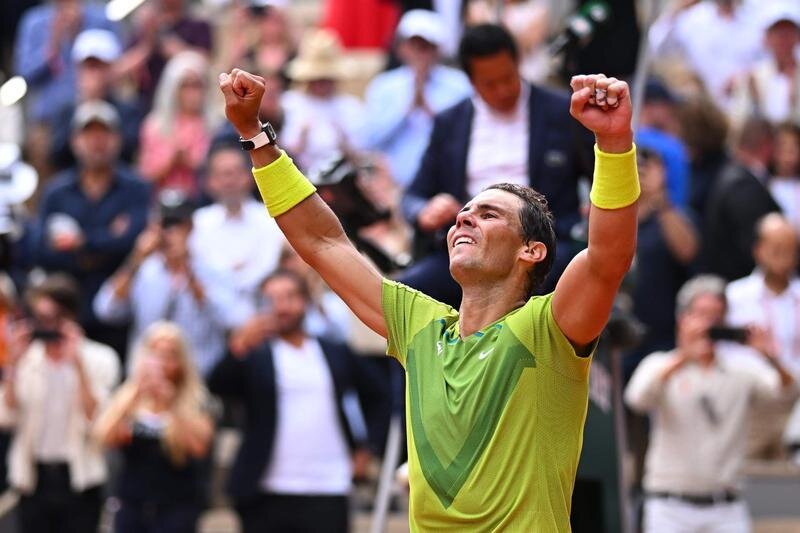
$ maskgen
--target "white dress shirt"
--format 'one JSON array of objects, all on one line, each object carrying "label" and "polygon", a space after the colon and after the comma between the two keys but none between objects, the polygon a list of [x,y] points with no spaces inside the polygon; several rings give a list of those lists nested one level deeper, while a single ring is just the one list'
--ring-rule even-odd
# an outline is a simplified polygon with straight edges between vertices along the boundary
[{"label": "white dress shirt", "polygon": [[[800,379],[800,279],[796,278],[791,280],[788,287],[781,294],[776,294],[766,287],[763,274],[757,268],[751,275],[729,283],[726,290],[728,305],[727,323],[733,326],[757,325],[770,330],[779,351],[779,360],[796,379]],[[754,358],[761,359],[757,354],[752,354]],[[739,349],[751,351],[747,348],[743,347]]]},{"label": "white dress shirt", "polygon": [[350,492],[352,472],[351,460],[343,429],[340,424],[333,381],[328,365],[318,341],[307,337],[299,348],[279,339],[273,342],[272,346],[277,395],[277,423],[273,452],[269,467],[262,480],[262,487],[266,492],[279,494],[330,495],[346,495]]},{"label": "white dress shirt", "polygon": [[285,240],[275,221],[269,216],[263,204],[253,199],[249,199],[244,202],[238,215],[232,217],[225,207],[219,204],[213,204],[195,211],[193,219],[193,228],[189,243],[192,255],[227,277],[237,294],[237,305],[245,306],[250,310],[244,314],[248,315],[255,311],[255,299],[259,283],[277,267],[282,247]]},{"label": "white dress shirt", "polygon": [[500,182],[505,182],[528,186],[530,182],[528,169],[529,161],[529,102],[530,88],[526,83],[522,83],[522,88],[516,107],[508,114],[499,114],[494,111],[477,95],[473,97],[474,111],[467,160],[467,192],[469,196],[474,197],[488,186]]},{"label": "white dress shirt", "polygon": [[652,425],[643,484],[647,491],[700,495],[735,489],[740,486],[740,469],[745,455],[746,433],[750,408],[752,401],[778,398],[782,389],[776,372],[765,372],[743,362],[717,359],[711,367],[704,368],[697,364],[689,363],[680,368],[665,382],[660,378],[665,368],[670,363],[676,352],[657,352],[646,357],[636,369],[625,391],[625,402],[634,410],[643,413],[650,412]]},{"label": "white dress shirt", "polygon": [[668,13],[659,18],[650,29],[649,40],[655,56],[660,57],[677,53],[687,61],[689,67],[700,77],[715,101],[725,103],[725,108],[731,101],[726,91],[736,75],[746,71],[763,52],[761,24],[756,3],[744,3],[736,7],[732,18],[721,16],[716,1],[705,0],[680,12],[674,17]]}]

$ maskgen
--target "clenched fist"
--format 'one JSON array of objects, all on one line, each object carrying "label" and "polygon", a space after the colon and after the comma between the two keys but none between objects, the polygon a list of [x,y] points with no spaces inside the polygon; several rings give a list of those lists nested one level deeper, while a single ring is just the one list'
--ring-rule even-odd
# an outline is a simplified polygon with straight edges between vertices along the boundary
[{"label": "clenched fist", "polygon": [[239,69],[234,68],[229,74],[225,73],[220,74],[219,79],[220,88],[225,98],[225,115],[242,137],[246,139],[252,138],[262,130],[259,119],[259,109],[265,90],[265,80],[261,77]]},{"label": "clenched fist", "polygon": [[626,82],[599,74],[574,76],[570,84],[573,90],[570,108],[571,115],[596,135],[599,148],[606,152],[625,152],[630,149],[632,142],[632,109],[629,88]]}]

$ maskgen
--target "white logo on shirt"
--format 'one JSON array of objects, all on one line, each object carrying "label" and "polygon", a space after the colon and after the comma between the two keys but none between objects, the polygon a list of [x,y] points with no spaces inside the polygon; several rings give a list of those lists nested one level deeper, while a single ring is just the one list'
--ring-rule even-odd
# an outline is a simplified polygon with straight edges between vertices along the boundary
[{"label": "white logo on shirt", "polygon": [[441,355],[443,351],[443,348],[442,343],[437,341],[436,348],[437,346],[437,355]]},{"label": "white logo on shirt", "polygon": [[478,359],[481,360],[482,360],[489,356],[494,349],[495,348],[490,348],[490,349],[480,352],[479,356],[478,354]]}]

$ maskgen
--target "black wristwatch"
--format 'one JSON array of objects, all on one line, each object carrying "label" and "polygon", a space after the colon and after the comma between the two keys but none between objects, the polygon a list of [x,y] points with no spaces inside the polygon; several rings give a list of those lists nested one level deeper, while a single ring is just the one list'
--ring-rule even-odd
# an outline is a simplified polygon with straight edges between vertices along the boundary
[{"label": "black wristwatch", "polygon": [[243,151],[251,151],[267,145],[272,145],[276,143],[277,135],[272,125],[268,122],[261,123],[261,132],[252,138],[248,139],[239,138],[239,143]]}]

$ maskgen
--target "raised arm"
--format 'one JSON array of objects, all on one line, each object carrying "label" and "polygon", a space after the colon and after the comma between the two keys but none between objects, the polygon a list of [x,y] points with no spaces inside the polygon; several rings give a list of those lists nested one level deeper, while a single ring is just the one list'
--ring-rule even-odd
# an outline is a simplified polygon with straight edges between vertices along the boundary
[{"label": "raised arm", "polygon": [[[282,151],[272,144],[250,152],[257,184],[264,200],[290,244],[307,263],[312,266],[365,324],[379,334],[385,337],[387,333],[381,305],[382,276],[356,249],[348,239],[338,219]],[[261,131],[258,115],[258,108],[265,89],[263,78],[234,68],[231,74],[220,74],[220,87],[225,97],[226,115],[241,136],[246,139],[252,138]]]},{"label": "raised arm", "polygon": [[[558,282],[552,302],[554,318],[564,334],[579,350],[595,340],[606,324],[619,286],[630,266],[636,246],[638,182],[631,124],[631,105],[628,87],[625,82],[599,75],[574,77],[571,84],[574,92],[571,103],[571,114],[596,135],[596,158],[589,219],[589,234],[588,247],[573,259]],[[601,99],[594,99],[597,93]]]}]

